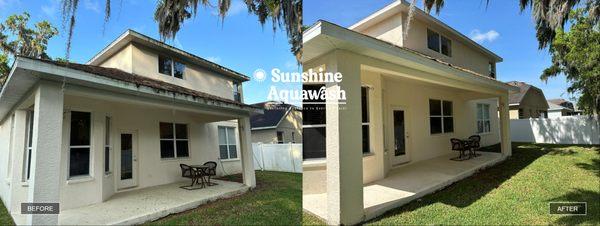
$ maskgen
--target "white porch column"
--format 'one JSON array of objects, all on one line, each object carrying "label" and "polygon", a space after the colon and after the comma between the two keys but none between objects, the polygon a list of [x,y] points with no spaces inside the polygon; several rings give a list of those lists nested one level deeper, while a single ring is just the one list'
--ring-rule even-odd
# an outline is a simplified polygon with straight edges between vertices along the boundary
[{"label": "white porch column", "polygon": [[[12,153],[11,162],[12,166],[11,173],[11,194],[15,194],[17,192],[22,189],[20,185],[25,177],[25,173],[23,169],[25,168],[24,161],[26,149],[26,142],[27,134],[26,136],[27,128],[26,130],[27,120],[27,111],[19,109],[20,110],[15,110],[14,120],[15,120],[12,142]],[[21,201],[17,195],[11,195],[10,206],[7,206],[12,213],[20,213],[20,207]]]},{"label": "white porch column", "polygon": [[243,117],[238,119],[238,126],[239,136],[241,148],[241,155],[242,167],[243,181],[245,185],[252,188],[256,187],[256,183],[254,167],[254,163],[252,146],[250,129],[251,129],[249,117]]},{"label": "white porch column", "polygon": [[512,154],[511,146],[510,127],[510,121],[508,99],[508,94],[500,96],[499,100],[500,118],[500,130],[501,140],[501,153],[506,156],[511,156]]},{"label": "white porch column", "polygon": [[341,83],[327,85],[327,91],[343,90],[346,94],[346,104],[339,104],[339,102],[328,99],[326,109],[326,151],[327,205],[327,223],[333,225],[353,225],[361,222],[364,216],[363,193],[362,140],[360,63],[352,61],[350,54],[340,51],[336,51],[334,59],[325,69],[330,72],[341,72],[343,77]]},{"label": "white porch column", "polygon": [[[29,184],[28,202],[32,203],[59,203],[59,187],[62,131],[63,113],[63,94],[59,84],[41,81],[35,92],[34,120],[33,129],[33,147],[31,163],[31,172]],[[27,224],[40,225],[54,225],[58,224],[58,215],[47,215],[35,214],[27,216]]]}]

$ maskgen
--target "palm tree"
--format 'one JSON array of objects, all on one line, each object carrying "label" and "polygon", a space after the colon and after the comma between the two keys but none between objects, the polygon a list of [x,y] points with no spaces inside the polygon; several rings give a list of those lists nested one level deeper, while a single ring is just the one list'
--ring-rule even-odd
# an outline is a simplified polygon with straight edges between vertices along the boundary
[{"label": "palm tree", "polygon": [[[269,19],[273,23],[273,31],[280,29],[284,29],[288,35],[288,40],[292,47],[291,51],[295,54],[298,59],[301,55],[302,45],[302,0],[243,0],[247,6],[248,12],[257,15],[259,23],[263,26]],[[154,18],[159,27],[159,33],[162,40],[174,38],[184,22],[197,14],[197,8],[201,6],[217,8],[221,19],[225,18],[233,0],[218,0],[217,5],[213,6],[209,0],[159,0],[154,14]],[[63,23],[68,25],[67,50],[67,60],[69,55],[72,37],[76,19],[75,15],[77,11],[79,0],[62,0],[62,7]],[[111,11],[111,0],[106,0],[105,15],[105,22],[109,20]]]}]

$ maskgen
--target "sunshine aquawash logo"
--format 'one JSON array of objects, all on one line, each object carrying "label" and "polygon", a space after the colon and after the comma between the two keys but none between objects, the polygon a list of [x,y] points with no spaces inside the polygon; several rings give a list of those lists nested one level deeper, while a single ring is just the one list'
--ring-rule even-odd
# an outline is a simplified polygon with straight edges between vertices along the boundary
[{"label": "sunshine aquawash logo", "polygon": [[[270,87],[267,99],[274,101],[295,102],[299,102],[315,104],[325,104],[330,103],[343,104],[346,100],[346,92],[340,88],[339,83],[342,82],[343,76],[341,72],[324,72],[321,68],[317,71],[310,69],[305,72],[284,72],[277,68],[271,69],[271,81],[274,83],[290,83],[311,84],[309,89],[304,86],[306,88],[300,89],[281,89],[274,85]],[[265,80],[264,74],[264,70],[259,69],[255,71],[254,76],[258,82]]]}]

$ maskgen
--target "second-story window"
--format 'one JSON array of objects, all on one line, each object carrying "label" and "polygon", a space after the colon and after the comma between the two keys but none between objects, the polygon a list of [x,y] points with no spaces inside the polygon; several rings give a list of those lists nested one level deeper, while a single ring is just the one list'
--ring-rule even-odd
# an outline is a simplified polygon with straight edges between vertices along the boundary
[{"label": "second-story window", "polygon": [[185,70],[185,64],[182,63],[174,60],[175,59],[165,56],[159,56],[158,69],[159,73],[178,78],[183,79],[183,77]]},{"label": "second-story window", "polygon": [[493,78],[496,78],[496,64],[494,62],[490,62],[489,65],[489,76]]},{"label": "second-story window", "polygon": [[233,82],[233,96],[235,101],[241,102],[241,84],[238,82]]},{"label": "second-story window", "polygon": [[440,34],[429,29],[427,31],[427,44],[428,48],[436,52],[441,53],[445,55],[450,57],[452,54],[452,45],[451,40],[444,36],[440,35]]}]

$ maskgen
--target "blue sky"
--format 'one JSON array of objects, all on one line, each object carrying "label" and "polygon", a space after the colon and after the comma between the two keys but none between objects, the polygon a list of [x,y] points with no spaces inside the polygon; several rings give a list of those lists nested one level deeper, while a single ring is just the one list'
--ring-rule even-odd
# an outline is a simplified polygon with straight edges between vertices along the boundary
[{"label": "blue sky", "polygon": [[[228,16],[222,24],[212,8],[200,8],[197,17],[191,19],[186,22],[174,41],[168,43],[189,52],[250,76],[259,68],[269,71],[273,68],[279,68],[284,71],[299,71],[295,58],[292,54],[284,31],[272,32],[271,24],[267,24],[263,27],[259,24],[256,16],[248,14],[244,5],[241,0],[234,0]],[[77,22],[73,39],[71,55],[71,60],[80,63],[85,63],[95,54],[129,28],[158,39],[158,30],[153,18],[153,13],[156,5],[154,0],[113,0],[111,17],[103,32],[104,20],[104,0],[80,0]],[[61,35],[50,40],[48,52],[51,57],[65,57],[65,48],[66,32],[62,28],[62,18],[60,12],[60,0],[0,0],[0,20],[4,21],[7,16],[17,13],[29,12],[31,16],[30,22],[36,22],[42,20],[47,20],[60,29]],[[245,103],[254,103],[266,100],[271,83],[269,79],[262,82],[252,81],[244,83]],[[273,84],[279,89],[299,88],[300,84]]]},{"label": "blue sky", "polygon": [[[444,7],[439,15],[432,14],[445,23],[471,38],[477,39],[479,43],[504,58],[504,62],[497,64],[498,79],[502,81],[510,81],[514,80],[523,81],[541,88],[544,92],[547,99],[556,98],[563,98],[567,99],[572,96],[566,92],[568,85],[564,76],[554,78],[545,83],[538,78],[543,70],[550,65],[551,57],[546,50],[538,50],[538,43],[535,37],[535,27],[529,10],[521,13],[517,1],[491,0],[486,10],[485,0],[463,0],[457,1],[447,0]],[[351,25],[396,0],[329,0],[325,1],[313,0],[304,0],[304,23],[310,25],[320,19],[326,20],[346,27]],[[422,1],[418,0],[418,6],[422,7]]]}]

